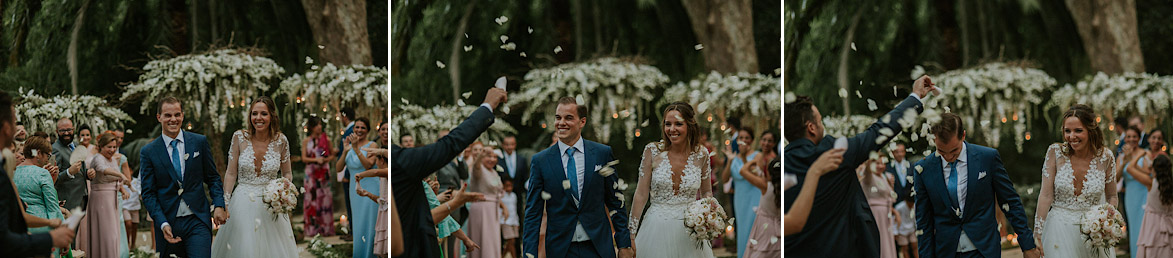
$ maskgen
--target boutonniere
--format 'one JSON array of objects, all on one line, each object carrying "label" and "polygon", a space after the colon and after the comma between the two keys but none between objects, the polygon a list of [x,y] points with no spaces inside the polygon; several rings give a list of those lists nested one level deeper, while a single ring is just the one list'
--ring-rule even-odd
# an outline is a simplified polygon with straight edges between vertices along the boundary
[{"label": "boutonniere", "polygon": [[200,154],[198,151],[196,152],[195,153],[194,151],[193,158],[198,158],[198,157]]},{"label": "boutonniere", "polygon": [[987,172],[985,171],[981,171],[983,172],[979,172],[978,179],[983,179],[985,176],[986,178]]}]

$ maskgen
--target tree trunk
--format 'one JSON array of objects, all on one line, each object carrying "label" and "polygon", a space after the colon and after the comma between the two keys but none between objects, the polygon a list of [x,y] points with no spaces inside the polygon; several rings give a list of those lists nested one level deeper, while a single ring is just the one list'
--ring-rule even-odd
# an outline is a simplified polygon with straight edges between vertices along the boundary
[{"label": "tree trunk", "polygon": [[463,45],[463,35],[467,29],[467,24],[473,10],[477,2],[476,0],[472,0],[467,3],[465,7],[465,11],[459,23],[458,28],[455,34],[453,34],[455,39],[451,47],[451,51],[448,65],[450,78],[452,85],[452,103],[458,103],[460,96],[461,83],[460,74],[460,68],[461,56]]},{"label": "tree trunk", "polygon": [[319,56],[320,60],[340,66],[354,64],[371,65],[373,61],[368,33],[367,20],[366,1],[356,0],[301,0],[315,42],[322,47]]},{"label": "tree trunk", "polygon": [[750,0],[682,0],[698,42],[704,47],[700,52],[705,58],[705,68],[723,73],[734,73],[741,72],[758,73],[758,52],[754,45],[753,32],[753,6]]},{"label": "tree trunk", "polygon": [[948,70],[952,70],[961,67],[961,61],[959,57],[959,43],[957,29],[959,26],[955,18],[956,14],[952,0],[937,0],[933,2],[936,13],[935,17],[937,21],[936,25],[940,31],[941,35],[941,41],[942,45],[941,58],[942,65]]},{"label": "tree trunk", "polygon": [[962,55],[962,67],[966,66],[970,64],[970,49],[969,26],[967,2],[966,0],[958,0],[958,9],[959,7],[958,15],[960,22],[958,27],[959,27],[961,34],[961,41],[960,41],[962,49],[961,51]]},{"label": "tree trunk", "polygon": [[190,0],[191,2],[189,6],[190,12],[190,25],[191,39],[191,46],[194,53],[196,48],[198,49],[199,32],[198,30],[199,26],[198,15],[198,11],[199,7],[198,0]]},{"label": "tree trunk", "polygon": [[86,0],[82,5],[75,20],[70,39],[70,43],[67,52],[67,63],[71,79],[71,87],[73,95],[79,95],[78,80],[77,55],[77,47],[80,31],[85,19],[85,13],[88,8],[90,1]]},{"label": "tree trunk", "polygon": [[577,61],[582,59],[582,55],[585,51],[583,41],[583,27],[582,29],[583,20],[582,18],[584,14],[582,8],[582,0],[571,0],[572,4],[573,14],[574,18],[575,34],[575,60]]},{"label": "tree trunk", "polygon": [[219,133],[212,132],[214,133],[208,133],[206,136],[210,146],[216,167],[216,171],[219,171],[220,176],[224,176],[224,172],[226,171],[227,167],[227,161],[226,161],[228,153],[224,150],[228,149],[223,143],[223,132]]},{"label": "tree trunk", "polygon": [[[838,80],[840,88],[845,91],[849,91],[850,89],[848,77],[849,69],[849,58],[854,37],[854,33],[857,28],[863,13],[869,6],[865,4],[859,7],[859,8],[852,18],[851,24],[847,30],[843,45],[841,48],[839,61],[838,74]],[[850,97],[842,98],[843,108],[843,114],[847,116],[851,115],[850,102]]]},{"label": "tree trunk", "polygon": [[1065,0],[1067,7],[1071,14],[1075,23],[1091,64],[1091,69],[1111,74],[1115,74],[1123,72],[1144,72],[1145,68],[1137,30],[1136,5],[1134,0]]},{"label": "tree trunk", "polygon": [[597,1],[592,1],[592,7],[593,17],[592,21],[594,29],[595,52],[595,56],[597,56],[604,51],[603,39],[602,32],[602,28],[601,24],[603,19],[602,19],[599,6],[599,0],[595,0]]},{"label": "tree trunk", "polygon": [[976,10],[977,8],[978,13],[980,37],[981,39],[982,53],[981,57],[984,59],[990,56],[989,41],[989,34],[987,20],[984,10],[987,3],[986,1],[977,1]]}]

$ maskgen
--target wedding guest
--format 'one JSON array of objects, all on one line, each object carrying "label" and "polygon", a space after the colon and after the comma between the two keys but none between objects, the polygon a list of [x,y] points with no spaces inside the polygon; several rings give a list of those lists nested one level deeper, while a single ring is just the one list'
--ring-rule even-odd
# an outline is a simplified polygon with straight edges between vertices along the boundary
[{"label": "wedding guest", "polygon": [[[485,200],[472,203],[469,208],[468,233],[473,241],[485,247],[479,250],[468,251],[470,258],[501,258],[501,229],[499,221],[499,209],[506,209],[505,205],[500,199],[505,192],[502,186],[501,180],[494,168],[497,168],[497,156],[493,154],[493,147],[483,146],[474,151],[474,156],[468,165],[470,169],[470,191],[482,193]],[[511,215],[505,211],[505,216]]]},{"label": "wedding guest", "polygon": [[[479,193],[466,192],[463,187],[445,201],[439,200],[432,187],[425,186],[425,192],[433,218],[433,222],[437,224],[437,229],[438,238],[447,240],[451,237],[461,240],[467,250],[473,250],[481,248],[465,234],[460,225],[450,215],[454,210],[450,207],[459,207],[469,202],[483,200],[483,195]],[[458,257],[459,250],[453,251],[447,248],[442,251],[441,256],[446,257]],[[450,193],[448,190],[444,192]],[[455,243],[455,241],[450,242]]]},{"label": "wedding guest", "polygon": [[411,148],[415,147],[415,141],[413,136],[409,134],[404,134],[400,136],[400,146],[404,148]]},{"label": "wedding guest", "polygon": [[[1148,142],[1149,142],[1149,146],[1148,150],[1154,155],[1167,155],[1166,142],[1164,139],[1164,134],[1162,130],[1158,129],[1154,129],[1148,133],[1149,137]],[[1150,156],[1150,160],[1156,157]]]},{"label": "wedding guest", "polygon": [[[501,147],[502,155],[498,163],[504,168],[504,172],[499,173],[500,177],[506,181],[512,181],[513,189],[511,190],[518,197],[515,203],[511,204],[513,211],[524,211],[526,187],[526,184],[529,179],[530,158],[525,155],[518,153],[516,136],[508,135],[503,138]],[[514,250],[520,250],[520,241],[514,241],[512,246]],[[517,227],[521,229],[521,221],[518,221]],[[517,256],[517,252],[514,252],[514,256]]]},{"label": "wedding guest", "polygon": [[[1146,202],[1148,189],[1152,179],[1146,168],[1151,161],[1145,157],[1149,155],[1139,146],[1141,129],[1130,125],[1126,130],[1124,139],[1125,143],[1122,152],[1117,159],[1117,167],[1121,169],[1116,173],[1123,176],[1123,183],[1125,190],[1124,210],[1127,210],[1125,215],[1128,225],[1137,225],[1143,221],[1144,213],[1143,208]],[[1129,250],[1136,250],[1136,245],[1141,227],[1127,227],[1129,232]],[[1134,256],[1136,252],[1130,252]]]},{"label": "wedding guest", "polygon": [[[344,107],[339,113],[341,123],[346,125],[344,128],[338,144],[332,153],[338,153],[338,162],[340,163],[347,159],[347,153],[343,151],[345,142],[354,131],[355,121],[354,122],[355,114],[353,108],[349,107]],[[340,165],[335,165],[339,171],[337,174],[337,180],[342,183],[342,189],[348,192],[353,192],[350,179],[352,176],[349,169]],[[351,194],[344,194],[344,203],[346,207],[346,216],[351,217],[353,222],[353,210],[351,198]],[[347,241],[353,241],[354,232],[353,227],[354,223],[348,223],[345,231],[350,233],[341,236],[341,239]]]},{"label": "wedding guest", "polygon": [[[58,205],[57,191],[54,187],[49,171],[44,167],[49,165],[51,149],[48,138],[38,137],[33,137],[26,142],[23,154],[27,158],[16,167],[13,177],[13,181],[19,192],[20,199],[26,204],[25,213],[36,217],[50,220],[50,225],[41,227],[28,227],[28,233],[45,233],[59,226],[64,218],[62,210]],[[67,249],[60,249],[53,252],[53,257],[65,257],[68,251]]]},{"label": "wedding guest", "polygon": [[362,188],[362,183],[356,184],[356,193],[360,196],[364,196],[379,204],[378,213],[375,225],[374,243],[372,252],[376,256],[385,258],[387,255],[387,242],[388,238],[387,231],[387,223],[386,219],[388,210],[387,201],[384,197],[389,195],[388,191],[387,176],[387,154],[386,149],[378,149],[368,148],[368,158],[375,160],[376,168],[370,169],[355,175],[356,182],[362,182],[362,178],[377,177],[379,181],[379,195],[374,194]]},{"label": "wedding guest", "polygon": [[1142,116],[1138,114],[1139,115],[1134,115],[1129,118],[1129,126],[1138,128],[1140,131],[1140,136],[1138,146],[1141,148],[1148,148],[1149,146],[1148,139],[1149,135],[1145,134],[1145,128],[1144,120]]},{"label": "wedding guest", "polygon": [[[1141,228],[1135,251],[1136,257],[1145,258],[1154,257],[1173,257],[1173,238],[1169,237],[1173,234],[1173,184],[1173,168],[1173,164],[1167,155],[1158,155],[1153,162],[1154,179],[1151,188],[1147,194],[1147,199],[1154,201],[1146,204]],[[1155,138],[1155,134],[1150,134]]]},{"label": "wedding guest", "polygon": [[[843,154],[847,149],[831,149],[820,155],[814,163],[810,166],[803,185],[789,212],[784,215],[784,234],[787,235],[795,234],[803,231],[813,204],[814,195],[818,187],[819,178],[826,173],[836,170],[843,161]],[[790,184],[783,185],[783,190],[789,189]],[[784,177],[794,177],[788,174]]]},{"label": "wedding guest", "polygon": [[82,165],[82,161],[71,162],[70,158],[76,147],[74,136],[73,123],[69,118],[62,118],[57,121],[56,127],[57,139],[52,145],[53,153],[60,171],[68,171],[56,181],[55,187],[58,191],[58,196],[64,203],[64,207],[68,210],[79,208],[86,209],[83,205],[88,197],[88,190],[86,184],[85,168]]},{"label": "wedding guest", "polygon": [[124,257],[129,254],[126,238],[122,237],[123,231],[119,200],[121,191],[123,196],[127,195],[119,185],[131,181],[120,170],[120,160],[115,156],[117,149],[114,134],[103,134],[99,137],[100,155],[93,155],[85,163],[88,169],[88,176],[92,179],[91,190],[85,216],[79,230],[78,248],[85,252],[88,257]]},{"label": "wedding guest", "polygon": [[[1124,140],[1126,128],[1128,127],[1128,119],[1123,116],[1118,116],[1113,120],[1113,124],[1112,131],[1118,135],[1115,141],[1116,146],[1115,151],[1117,155],[1121,153],[1124,145]],[[1123,188],[1117,188],[1122,189]]]},{"label": "wedding guest", "polygon": [[863,173],[858,175],[860,184],[867,199],[877,226],[880,238],[881,258],[896,258],[895,241],[893,232],[891,230],[891,223],[889,217],[895,217],[896,224],[901,224],[901,219],[899,215],[893,208],[895,201],[892,188],[892,178],[886,176],[884,172],[887,168],[887,160],[885,156],[878,159],[873,159],[866,162],[862,165]]},{"label": "wedding guest", "polygon": [[502,253],[502,257],[518,257],[518,253],[515,245],[519,236],[520,222],[519,224],[518,210],[514,208],[518,202],[518,196],[514,191],[513,181],[507,177],[502,181],[505,194],[501,197],[501,201],[505,204],[506,209],[503,209],[500,221],[501,230],[505,245]]},{"label": "wedding guest", "polygon": [[[755,175],[749,171],[751,166],[747,166],[740,172],[763,192],[756,215],[755,222],[748,241],[747,252],[743,257],[752,258],[781,257],[781,245],[777,244],[781,239],[781,218],[780,195],[781,171],[780,160],[776,158],[768,162],[768,172],[761,176]],[[757,164],[760,160],[752,160],[751,164]]]},{"label": "wedding guest", "polygon": [[365,189],[379,189],[379,182],[375,179],[369,179],[361,182],[354,178],[354,175],[371,168],[375,165],[373,159],[367,158],[368,153],[364,149],[372,147],[375,143],[368,140],[369,120],[359,117],[354,124],[354,133],[343,140],[343,152],[346,156],[338,161],[336,166],[345,167],[351,176],[351,187],[348,192],[350,199],[352,211],[351,224],[355,230],[351,232],[354,238],[354,258],[366,258],[372,255],[373,240],[378,210],[378,204],[359,196],[356,191],[359,183]]},{"label": "wedding guest", "polygon": [[896,197],[896,202],[893,208],[897,211],[898,217],[902,218],[902,223],[898,223],[894,224],[894,233],[899,250],[903,257],[915,258],[919,256],[917,242],[915,219],[915,215],[911,212],[915,209],[914,202],[914,198],[911,197],[911,191],[913,187],[912,174],[912,164],[907,158],[906,144],[900,143],[896,143],[890,152],[893,158],[886,172],[890,177],[894,178],[892,186]]},{"label": "wedding guest", "polygon": [[130,167],[128,156],[121,152],[121,148],[124,138],[124,133],[120,130],[115,130],[106,132],[114,136],[117,152],[113,155],[119,158],[119,165],[124,176],[131,179],[128,183],[121,185],[126,194],[121,202],[122,215],[125,226],[126,237],[128,240],[128,246],[132,248],[136,245],[137,225],[140,221],[139,214],[139,210],[141,210],[141,181]]},{"label": "wedding guest", "polygon": [[92,142],[93,131],[89,125],[84,125],[84,124],[79,127],[77,131],[78,137],[78,147],[82,148],[87,150],[90,155],[96,154],[98,151],[96,146]]},{"label": "wedding guest", "polygon": [[[21,200],[8,172],[3,164],[11,162],[15,162],[14,157],[0,157],[0,248],[6,256],[23,257],[51,255],[52,248],[68,248],[73,241],[74,231],[67,227],[56,227],[49,232],[33,233],[28,232],[29,223],[26,223],[25,215],[23,211],[24,204]],[[13,140],[16,114],[13,99],[7,93],[0,91],[0,146],[11,146]]]},{"label": "wedding guest", "polygon": [[309,236],[321,235],[326,236],[331,236],[335,234],[333,210],[333,197],[330,184],[330,171],[329,161],[334,159],[330,141],[327,133],[323,132],[322,119],[312,115],[306,122],[307,137],[302,140],[302,162],[306,162],[305,169],[303,205],[304,235]]},{"label": "wedding guest", "polygon": [[14,147],[13,149],[15,154],[19,154],[23,148],[28,136],[28,132],[26,131],[25,127],[22,122],[17,122],[16,131],[14,138]]},{"label": "wedding guest", "polygon": [[745,254],[745,247],[748,242],[750,230],[753,224],[755,216],[754,210],[760,201],[761,195],[757,188],[748,182],[740,173],[735,173],[742,170],[744,164],[751,160],[758,159],[761,153],[756,151],[750,153],[750,144],[752,144],[754,139],[754,130],[749,126],[740,128],[737,140],[742,151],[733,154],[729,149],[726,152],[727,157],[733,157],[728,169],[724,174],[731,174],[732,181],[733,185],[734,214],[735,222],[734,228],[736,235],[739,258]]}]

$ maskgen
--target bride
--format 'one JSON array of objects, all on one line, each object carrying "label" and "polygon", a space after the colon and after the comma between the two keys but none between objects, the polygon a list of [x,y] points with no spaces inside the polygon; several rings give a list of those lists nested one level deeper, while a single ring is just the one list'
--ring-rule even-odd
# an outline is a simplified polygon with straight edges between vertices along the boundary
[{"label": "bride", "polygon": [[[1049,257],[1101,257],[1105,250],[1096,250],[1085,244],[1084,237],[1079,228],[1079,221],[1083,213],[1098,205],[1106,203],[1117,206],[1115,158],[1104,145],[1103,133],[1096,124],[1094,111],[1088,105],[1076,104],[1064,112],[1062,128],[1064,144],[1052,144],[1048,149],[1042,172],[1042,189],[1039,196],[1035,223],[1036,243],[1041,243],[1043,254]],[[1106,253],[1115,255],[1114,248],[1109,248]]]},{"label": "bride", "polygon": [[[221,225],[212,244],[212,257],[297,257],[298,253],[291,225],[289,214],[274,214],[269,211],[261,196],[265,188],[271,180],[283,177],[293,180],[289,156],[289,143],[285,135],[279,132],[279,121],[273,100],[264,96],[253,102],[249,114],[248,130],[237,131],[233,134],[226,173],[224,179],[225,198],[230,218],[225,224]],[[257,151],[254,147],[263,149]]]},{"label": "bride", "polygon": [[[690,236],[683,222],[685,210],[696,198],[711,196],[709,153],[699,140],[699,127],[694,119],[695,113],[689,103],[677,102],[668,105],[664,113],[662,136],[664,140],[646,145],[643,153],[637,187],[632,206],[630,229],[637,257],[714,257],[710,245],[707,240],[698,245]],[[651,205],[641,226],[641,218],[645,217],[642,211],[649,198],[649,190]]]}]

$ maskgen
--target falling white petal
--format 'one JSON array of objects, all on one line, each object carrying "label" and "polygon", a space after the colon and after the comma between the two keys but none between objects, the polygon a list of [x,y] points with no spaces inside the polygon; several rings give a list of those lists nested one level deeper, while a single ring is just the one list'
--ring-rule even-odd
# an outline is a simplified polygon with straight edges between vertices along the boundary
[{"label": "falling white petal", "polygon": [[532,27],[527,26],[527,31],[529,34],[533,34],[532,33],[534,30],[533,31]]},{"label": "falling white petal", "polygon": [[498,24],[501,25],[506,22],[508,21],[508,17],[504,16],[501,16],[493,20]]},{"label": "falling white petal", "polygon": [[923,172],[923,167],[921,165],[917,165],[913,168],[919,173]]},{"label": "falling white petal", "polygon": [[499,37],[499,38],[502,43],[506,43],[507,41],[510,37],[509,37],[506,35],[502,35],[500,36]]},{"label": "falling white petal", "polygon": [[556,54],[561,52],[564,50],[560,47],[562,46],[556,46],[554,49],[554,53],[556,53]]},{"label": "falling white petal", "polygon": [[463,48],[465,52],[471,51],[473,48],[474,47],[470,45],[468,46],[464,46]]},{"label": "falling white petal", "polygon": [[580,93],[578,96],[577,94],[575,98],[576,102],[576,105],[585,105],[585,102],[583,97]]},{"label": "falling white petal", "polygon": [[854,42],[853,41],[850,45],[850,46],[853,51],[857,51],[856,47]]},{"label": "falling white petal", "polygon": [[548,193],[544,191],[542,191],[541,194],[541,198],[544,200],[549,200],[551,197],[552,196]]},{"label": "falling white petal", "polygon": [[793,102],[796,101],[796,95],[792,92],[787,92],[785,96],[785,103],[788,104]]},{"label": "falling white petal", "polygon": [[848,93],[847,93],[846,89],[842,88],[840,88],[838,94],[841,98],[846,98]]},{"label": "falling white petal", "polygon": [[695,51],[696,50],[700,50],[703,49],[703,45],[702,44],[698,44],[694,46]]},{"label": "falling white petal", "polygon": [[520,55],[522,57],[527,57],[527,54],[524,52],[520,52],[519,56]]},{"label": "falling white petal", "polygon": [[860,91],[859,90],[855,90],[855,95],[856,93],[857,98],[862,98],[862,95]]},{"label": "falling white petal", "polygon": [[462,97],[467,99],[468,98],[471,96],[472,92],[470,91],[468,92],[462,93]]},{"label": "falling white petal", "polygon": [[435,63],[438,68],[443,69],[447,66],[442,62],[437,60]]},{"label": "falling white petal", "polygon": [[867,99],[868,107],[868,108],[870,111],[874,111],[878,109],[878,107],[875,101],[871,99]]}]

